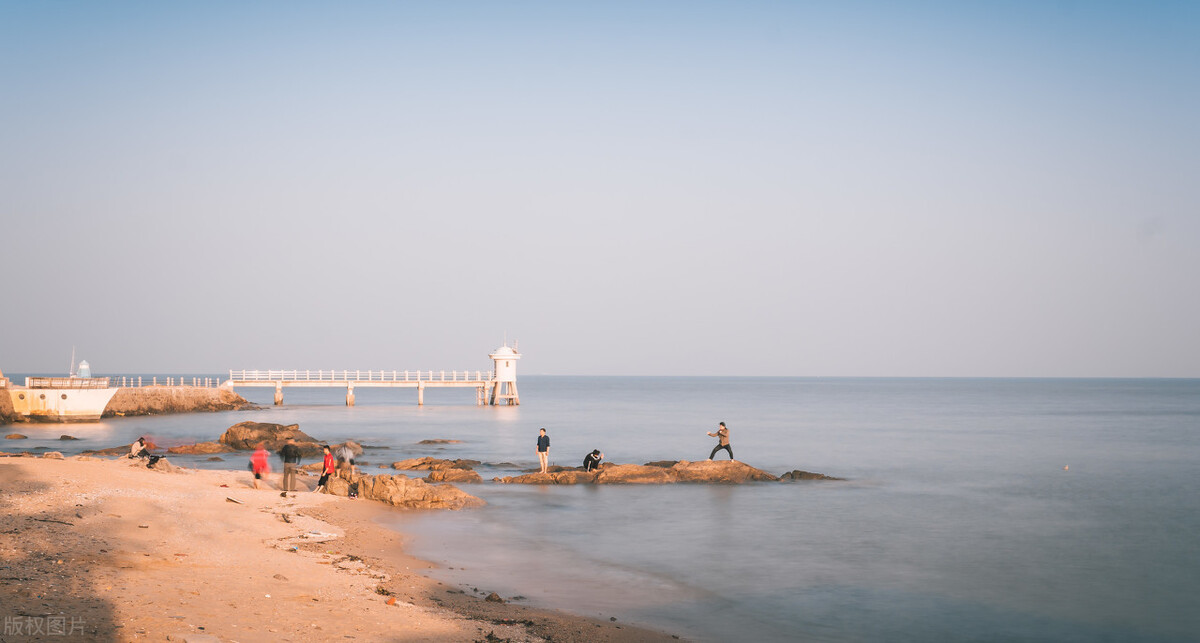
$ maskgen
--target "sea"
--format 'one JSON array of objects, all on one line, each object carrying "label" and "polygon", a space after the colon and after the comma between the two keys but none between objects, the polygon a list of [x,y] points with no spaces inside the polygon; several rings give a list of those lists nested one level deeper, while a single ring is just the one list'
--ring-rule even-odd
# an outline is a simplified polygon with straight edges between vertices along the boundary
[{"label": "sea", "polygon": [[[245,420],[293,424],[320,440],[361,442],[368,473],[397,460],[425,456],[479,460],[484,483],[460,486],[488,503],[472,510],[394,512],[384,524],[406,534],[407,551],[438,565],[427,573],[472,594],[497,593],[510,601],[659,629],[694,641],[1200,641],[1200,379],[995,379],[521,376],[519,406],[476,406],[474,389],[427,389],[422,407],[411,389],[356,389],[356,407],[346,407],[341,389],[286,389],[283,406],[272,406],[273,389],[238,390],[260,410],[108,419],[91,425],[16,425],[29,438],[20,447],[76,452],[125,444],[146,434],[162,445],[214,440],[230,425]],[[535,469],[538,428],[551,437],[550,464],[578,467],[593,448],[615,463],[706,459],[717,440],[707,435],[725,421],[736,459],[776,475],[799,469],[842,479],[717,485],[526,486],[493,483],[490,479]],[[235,453],[216,463],[201,457],[172,458],[185,466],[246,469],[245,455]]]}]

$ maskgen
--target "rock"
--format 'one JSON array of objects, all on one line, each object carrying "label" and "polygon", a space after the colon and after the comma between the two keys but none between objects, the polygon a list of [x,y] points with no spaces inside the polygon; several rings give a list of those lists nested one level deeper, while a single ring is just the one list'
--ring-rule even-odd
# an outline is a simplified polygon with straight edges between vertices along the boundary
[{"label": "rock", "polygon": [[110,456],[115,456],[128,455],[130,452],[130,445],[126,445],[124,446],[120,446],[97,450],[84,451],[83,454],[89,455]]},{"label": "rock", "polygon": [[328,492],[334,495],[348,495],[356,492],[360,498],[375,500],[399,507],[418,509],[448,509],[455,510],[470,507],[482,506],[485,502],[449,484],[427,484],[424,480],[411,478],[403,475],[375,475],[353,474],[343,472],[331,478],[327,485]]},{"label": "rock", "polygon": [[202,442],[200,443],[171,447],[166,450],[167,454],[188,455],[200,455],[220,453],[227,453],[235,451],[235,449],[227,445],[216,442]]},{"label": "rock", "polygon": [[756,481],[777,481],[778,477],[735,460],[723,461],[704,460],[695,462],[681,461],[669,469],[680,482],[722,484],[738,484]]},{"label": "rock", "polygon": [[27,436],[21,434],[13,433],[5,436],[6,439],[27,439]]},{"label": "rock", "polygon": [[830,476],[823,474],[810,472],[799,470],[794,470],[780,476],[780,480],[786,481],[805,480],[817,480],[840,481],[844,481],[844,479]]},{"label": "rock", "polygon": [[345,447],[349,449],[353,453],[356,458],[362,455],[364,450],[362,446],[358,443],[350,440],[347,440],[341,444],[335,445],[331,445],[331,451],[336,454],[336,453],[340,448]]},{"label": "rock", "polygon": [[222,462],[225,460],[224,459],[218,456],[214,456],[206,459],[206,461],[211,462]]},{"label": "rock", "polygon": [[166,472],[177,472],[181,471],[181,468],[174,465],[165,457],[160,457],[157,461],[147,464],[147,467],[157,471]]},{"label": "rock", "polygon": [[447,482],[468,483],[477,483],[482,482],[481,476],[473,470],[467,469],[443,469],[439,470],[433,470],[426,476],[425,481],[433,483]]},{"label": "rock", "polygon": [[63,460],[64,458],[63,454],[59,452],[53,451],[42,453],[42,458],[50,459]]},{"label": "rock", "polygon": [[59,440],[65,441],[78,440],[80,439],[66,434],[60,436]]},{"label": "rock", "polygon": [[630,464],[615,464],[597,473],[594,481],[598,484],[661,484],[675,481],[672,471],[659,467]]},{"label": "rock", "polygon": [[288,439],[293,439],[304,457],[313,457],[323,454],[322,445],[315,439],[299,430],[298,424],[286,425],[245,421],[229,427],[219,438],[218,442],[237,450],[253,450],[262,442],[267,450],[273,452],[279,451]]},{"label": "rock", "polygon": [[504,599],[500,597],[496,592],[491,592],[484,600],[488,602],[492,602],[505,603]]},{"label": "rock", "polygon": [[588,473],[581,470],[558,467],[547,473],[530,473],[514,477],[494,478],[496,482],[511,484],[659,484],[682,483],[739,484],[750,482],[779,480],[774,475],[737,461],[727,461],[715,462],[706,460],[701,462],[678,461],[669,467],[653,464],[642,465],[603,463],[597,472]]},{"label": "rock", "polygon": [[672,467],[680,461],[674,460],[663,460],[661,461],[656,461],[645,463],[645,466],[654,466],[659,467],[668,468]]},{"label": "rock", "polygon": [[400,470],[434,470],[457,469],[469,469],[474,466],[480,464],[480,461],[460,459],[453,460],[439,459],[428,457],[409,459],[393,463],[392,468]]},{"label": "rock", "polygon": [[421,440],[418,444],[426,445],[439,444],[459,444],[463,442],[461,440],[445,439],[427,439],[425,440]]}]

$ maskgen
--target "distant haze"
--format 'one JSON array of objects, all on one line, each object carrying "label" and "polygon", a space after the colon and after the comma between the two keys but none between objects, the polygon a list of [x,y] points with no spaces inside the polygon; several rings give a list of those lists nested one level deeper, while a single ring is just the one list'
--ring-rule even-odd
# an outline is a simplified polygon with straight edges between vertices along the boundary
[{"label": "distant haze", "polygon": [[73,346],[98,372],[218,372],[233,368],[487,369],[489,350],[519,339],[521,373],[671,375],[1047,376],[1200,376],[1200,2],[884,2],[340,3],[226,2],[104,3],[0,1],[0,259],[6,287],[0,308],[0,370],[64,372]]}]

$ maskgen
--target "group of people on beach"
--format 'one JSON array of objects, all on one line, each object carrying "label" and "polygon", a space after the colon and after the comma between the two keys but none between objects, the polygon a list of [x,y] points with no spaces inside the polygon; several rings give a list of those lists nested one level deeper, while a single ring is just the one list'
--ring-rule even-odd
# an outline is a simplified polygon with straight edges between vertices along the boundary
[{"label": "group of people on beach", "polygon": [[[728,453],[730,460],[734,459],[729,437],[729,430],[724,421],[720,421],[716,432],[707,432],[707,435],[718,438],[718,443],[712,450],[707,460],[712,461],[718,451],[724,450]],[[536,450],[540,466],[540,473],[548,473],[548,459],[550,440],[545,428],[541,428],[537,439]],[[583,461],[583,468],[585,472],[591,472],[598,468],[604,455],[600,450],[596,449],[586,455]]]},{"label": "group of people on beach", "polygon": [[[336,455],[328,444],[322,445],[323,455],[321,474],[314,492],[322,492],[326,491],[329,478],[340,469],[354,471],[354,451],[344,444],[337,448]],[[297,474],[303,454],[294,439],[288,439],[278,453],[283,462],[283,472],[280,487],[280,497],[286,497],[287,493],[295,490]],[[269,472],[269,454],[265,447],[265,443],[260,442],[250,459],[250,469],[254,475],[253,488],[259,489],[259,480],[263,480]]]}]

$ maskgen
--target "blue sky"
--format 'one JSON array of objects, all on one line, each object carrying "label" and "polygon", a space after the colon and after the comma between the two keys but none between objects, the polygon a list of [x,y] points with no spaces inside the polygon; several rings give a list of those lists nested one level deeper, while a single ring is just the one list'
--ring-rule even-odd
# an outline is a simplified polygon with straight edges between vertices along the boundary
[{"label": "blue sky", "polygon": [[0,259],[10,287],[0,313],[0,369],[11,372],[59,370],[74,346],[100,372],[209,372],[235,368],[477,369],[504,337],[520,340],[523,372],[566,374],[961,376],[1200,376],[1200,305],[1194,280],[1200,269],[1200,6],[1193,3],[1002,2],[998,3],[781,2],[489,3],[0,2]]}]

